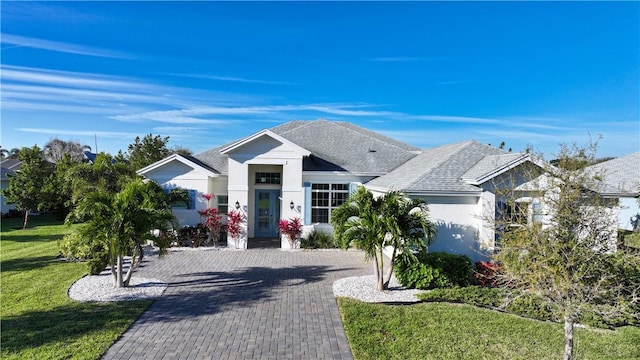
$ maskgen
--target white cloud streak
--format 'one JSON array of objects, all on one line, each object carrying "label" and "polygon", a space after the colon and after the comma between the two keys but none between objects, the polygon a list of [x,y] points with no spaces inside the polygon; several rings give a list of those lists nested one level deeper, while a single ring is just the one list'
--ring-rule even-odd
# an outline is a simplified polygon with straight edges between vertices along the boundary
[{"label": "white cloud streak", "polygon": [[83,131],[79,130],[57,129],[33,128],[16,128],[17,131],[33,133],[44,134],[68,135],[75,136],[97,136],[111,138],[134,137],[139,135],[139,134],[124,132],[116,132],[94,131],[87,130]]},{"label": "white cloud streak", "polygon": [[295,84],[287,82],[273,81],[253,79],[244,78],[240,77],[222,76],[217,75],[197,74],[175,73],[170,75],[186,77],[211,80],[233,82],[247,83],[258,84],[281,85],[295,85]]},{"label": "white cloud streak", "polygon": [[[0,39],[2,43],[14,45],[14,47],[26,47],[50,51],[75,54],[87,56],[113,58],[126,59],[130,59],[134,58],[130,55],[119,52],[113,51],[87,46],[68,43],[28,37],[3,33]],[[8,48],[2,49],[7,50]]]}]

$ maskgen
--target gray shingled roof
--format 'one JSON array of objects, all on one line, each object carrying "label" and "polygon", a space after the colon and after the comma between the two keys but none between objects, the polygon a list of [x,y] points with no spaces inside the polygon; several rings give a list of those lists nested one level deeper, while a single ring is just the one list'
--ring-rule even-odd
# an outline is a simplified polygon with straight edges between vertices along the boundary
[{"label": "gray shingled roof", "polygon": [[599,191],[603,193],[612,194],[636,196],[640,195],[640,151],[628,155],[597,164],[589,167],[586,170],[596,176],[603,178],[602,187]]},{"label": "gray shingled roof", "polygon": [[[304,159],[303,169],[307,171],[331,171],[340,170],[355,173],[376,173],[383,174],[388,172],[416,156],[420,149],[352,124],[341,122],[332,122],[320,119],[313,121],[292,121],[269,129],[274,133],[310,151],[312,155]],[[227,173],[227,156],[219,153],[221,149],[231,144],[227,144],[193,156],[220,173]]]},{"label": "gray shingled roof", "polygon": [[523,157],[523,153],[507,153],[509,154],[491,155],[487,156],[482,159],[465,173],[462,175],[462,179],[472,182],[479,182],[480,180],[498,169],[505,167]]},{"label": "gray shingled roof", "polygon": [[[510,154],[503,150],[479,143],[475,141],[467,141],[424,150],[420,154],[386,175],[374,179],[365,185],[375,188],[389,190],[399,190],[407,192],[440,192],[444,193],[459,192],[478,192],[480,188],[469,184],[461,179],[471,170],[471,174],[478,174],[483,175],[495,169],[490,169],[491,160],[496,160],[496,156],[506,155],[505,160],[517,154]],[[489,161],[485,159],[491,157]]]}]

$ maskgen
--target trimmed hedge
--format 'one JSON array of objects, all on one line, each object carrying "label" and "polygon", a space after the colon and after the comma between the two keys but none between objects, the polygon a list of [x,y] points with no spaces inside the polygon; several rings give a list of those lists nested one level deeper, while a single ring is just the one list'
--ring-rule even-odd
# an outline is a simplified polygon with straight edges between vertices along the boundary
[{"label": "trimmed hedge", "polygon": [[395,268],[395,274],[400,283],[404,286],[409,288],[426,289],[443,288],[457,286],[470,286],[472,270],[471,260],[466,255],[457,255],[440,252],[434,252],[432,253],[419,253],[414,256],[406,254],[398,256],[398,262]]},{"label": "trimmed hedge", "polygon": [[325,249],[336,248],[335,242],[332,234],[326,231],[319,230],[313,229],[306,238],[302,238],[300,241],[300,247],[304,249]]}]

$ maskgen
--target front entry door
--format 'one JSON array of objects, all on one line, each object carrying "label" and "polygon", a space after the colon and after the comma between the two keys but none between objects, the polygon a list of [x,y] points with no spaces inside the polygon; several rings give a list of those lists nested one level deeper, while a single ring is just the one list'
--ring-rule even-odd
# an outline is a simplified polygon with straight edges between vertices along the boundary
[{"label": "front entry door", "polygon": [[254,236],[261,238],[274,238],[278,237],[278,226],[280,215],[280,198],[279,200],[280,190],[256,190],[255,195],[256,202],[255,221],[256,226]]}]

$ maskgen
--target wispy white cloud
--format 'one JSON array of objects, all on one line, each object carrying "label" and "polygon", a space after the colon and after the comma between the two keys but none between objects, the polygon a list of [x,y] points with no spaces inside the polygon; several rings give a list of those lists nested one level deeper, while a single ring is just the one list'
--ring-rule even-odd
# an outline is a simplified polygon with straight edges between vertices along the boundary
[{"label": "wispy white cloud", "polygon": [[33,128],[16,128],[15,130],[23,132],[36,133],[41,134],[60,135],[83,136],[97,136],[110,138],[114,138],[131,137],[138,136],[139,134],[124,132],[90,131],[92,130],[79,130],[57,129]]},{"label": "wispy white cloud", "polygon": [[64,71],[17,66],[7,65],[1,65],[3,82],[10,81],[25,83],[30,83],[45,84],[55,86],[96,88],[105,89],[140,88],[141,84],[130,81],[120,77],[102,75],[98,74]]},{"label": "wispy white cloud", "polygon": [[[0,38],[0,41],[4,44],[9,44],[14,46],[12,47],[26,47],[50,51],[75,54],[79,55],[111,58],[130,59],[135,58],[129,54],[88,46],[69,43],[42,39],[21,36],[3,33]],[[8,47],[3,49],[3,51],[11,48]]]},{"label": "wispy white cloud", "polygon": [[240,77],[225,76],[202,74],[173,73],[172,75],[186,77],[202,79],[206,79],[220,81],[236,82],[245,83],[259,84],[282,85],[296,85],[290,82],[272,81],[266,80],[252,79]]}]

